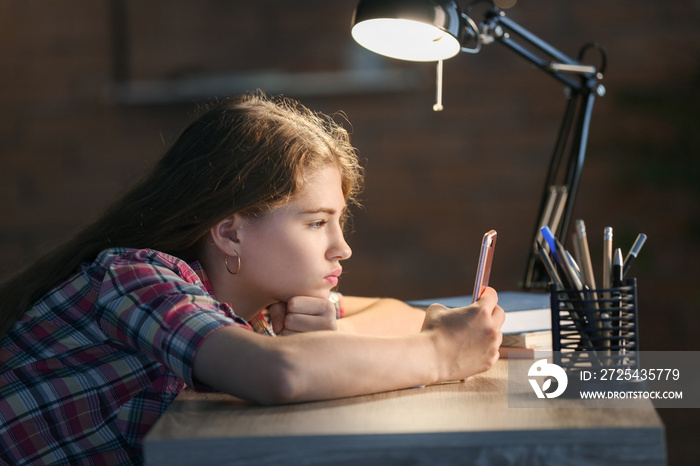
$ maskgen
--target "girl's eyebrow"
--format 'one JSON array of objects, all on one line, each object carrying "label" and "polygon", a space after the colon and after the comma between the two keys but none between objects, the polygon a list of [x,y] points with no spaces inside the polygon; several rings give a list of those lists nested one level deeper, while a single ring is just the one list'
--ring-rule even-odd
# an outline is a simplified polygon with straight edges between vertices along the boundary
[{"label": "girl's eyebrow", "polygon": [[[300,213],[305,214],[315,214],[324,213],[329,215],[333,215],[337,213],[338,212],[336,209],[328,207],[321,207],[321,208],[305,210]],[[344,206],[341,212],[343,212],[347,209]]]}]

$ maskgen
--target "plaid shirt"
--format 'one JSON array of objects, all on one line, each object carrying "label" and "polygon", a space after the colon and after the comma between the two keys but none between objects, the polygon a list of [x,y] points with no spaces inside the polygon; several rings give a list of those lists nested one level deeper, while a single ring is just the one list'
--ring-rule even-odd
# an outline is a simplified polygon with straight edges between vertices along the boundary
[{"label": "plaid shirt", "polygon": [[[201,390],[208,389],[193,379],[192,369],[195,351],[209,333],[224,326],[238,326],[251,329],[251,325],[236,315],[228,304],[217,302],[199,263],[188,264],[174,257],[152,250],[109,249],[101,253],[92,264],[84,264],[77,273],[47,294],[30,309],[0,341],[0,464],[138,464],[142,462],[142,444],[144,436],[185,385]],[[260,332],[273,334],[262,315],[250,322]]]}]

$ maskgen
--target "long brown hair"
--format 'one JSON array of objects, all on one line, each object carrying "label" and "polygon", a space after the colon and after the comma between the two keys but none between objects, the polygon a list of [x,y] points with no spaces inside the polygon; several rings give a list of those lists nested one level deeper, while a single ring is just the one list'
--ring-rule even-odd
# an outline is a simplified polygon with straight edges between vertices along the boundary
[{"label": "long brown hair", "polygon": [[93,260],[102,250],[114,247],[151,248],[188,260],[196,258],[197,247],[208,230],[221,220],[235,212],[258,217],[287,202],[304,183],[304,173],[333,163],[341,170],[343,192],[349,204],[355,202],[362,180],[362,171],[346,130],[330,117],[312,112],[297,102],[281,97],[268,97],[259,91],[215,104],[185,129],[148,176],[108,209],[104,215],[67,242],[0,286],[0,336],[4,335],[31,305],[47,292],[73,274],[80,264]]}]

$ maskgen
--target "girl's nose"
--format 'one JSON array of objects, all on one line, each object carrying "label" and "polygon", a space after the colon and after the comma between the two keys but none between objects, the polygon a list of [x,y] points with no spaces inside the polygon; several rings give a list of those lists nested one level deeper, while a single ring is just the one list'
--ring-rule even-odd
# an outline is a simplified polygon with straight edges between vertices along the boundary
[{"label": "girl's nose", "polygon": [[345,240],[344,236],[341,231],[334,241],[332,246],[329,250],[329,255],[331,259],[344,260],[350,258],[352,254],[352,250],[348,244]]}]

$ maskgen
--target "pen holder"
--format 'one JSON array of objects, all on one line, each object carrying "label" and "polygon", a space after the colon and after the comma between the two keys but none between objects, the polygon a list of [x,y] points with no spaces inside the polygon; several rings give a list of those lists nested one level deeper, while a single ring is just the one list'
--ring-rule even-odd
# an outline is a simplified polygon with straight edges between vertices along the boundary
[{"label": "pen holder", "polygon": [[552,320],[552,339],[555,362],[567,371],[587,370],[593,367],[620,367],[633,369],[638,367],[637,353],[639,342],[637,312],[637,286],[636,279],[630,279],[622,286],[608,289],[586,290],[569,290],[561,289],[554,284],[550,285]]}]

